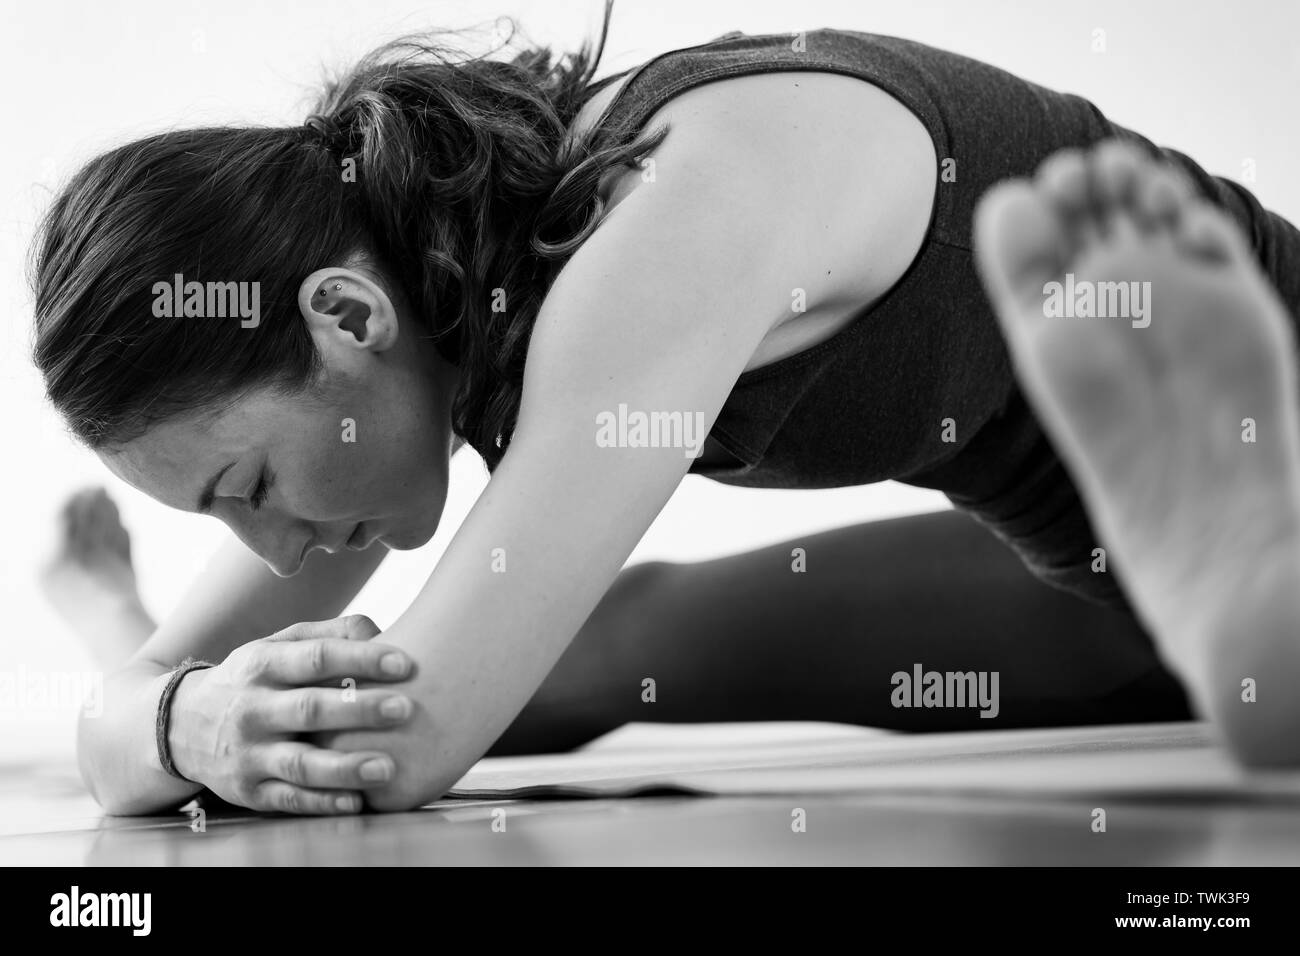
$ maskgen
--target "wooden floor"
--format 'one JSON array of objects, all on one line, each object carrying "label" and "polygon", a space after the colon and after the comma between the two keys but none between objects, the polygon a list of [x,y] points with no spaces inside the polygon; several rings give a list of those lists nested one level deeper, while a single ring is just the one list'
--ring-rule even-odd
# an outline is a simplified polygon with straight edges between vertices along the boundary
[{"label": "wooden floor", "polygon": [[[970,792],[826,792],[799,794],[690,796],[681,794],[587,799],[455,799],[411,813],[332,818],[295,818],[252,815],[226,808],[209,810],[199,833],[184,812],[149,818],[102,817],[66,762],[0,765],[0,865],[542,865],[779,864],[968,865],[1300,865],[1300,801],[1285,795],[1177,792],[1158,783],[1104,799],[1106,832],[1094,832],[1096,795],[995,793],[978,787]],[[796,810],[804,811],[806,831],[793,831]],[[1090,753],[1093,763],[1113,757]]]}]

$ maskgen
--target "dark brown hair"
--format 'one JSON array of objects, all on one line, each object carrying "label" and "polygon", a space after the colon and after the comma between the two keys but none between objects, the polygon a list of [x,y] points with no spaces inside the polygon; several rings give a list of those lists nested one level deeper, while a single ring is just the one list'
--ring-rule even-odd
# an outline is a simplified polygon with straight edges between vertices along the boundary
[{"label": "dark brown hair", "polygon": [[[585,101],[604,47],[613,0],[607,0],[598,44],[554,60],[548,47],[531,47],[508,60],[492,58],[514,38],[516,22],[501,48],[472,57],[437,39],[454,31],[407,37],[385,44],[327,87],[306,124],[289,128],[205,128],[162,133],[114,149],[90,161],[54,199],[33,245],[32,278],[36,303],[34,361],[44,375],[48,396],[78,438],[94,449],[129,440],[169,414],[219,408],[258,386],[296,393],[316,381],[320,362],[297,306],[298,285],[310,273],[364,251],[422,322],[441,354],[461,370],[451,425],[495,469],[504,454],[517,418],[526,349],[537,312],[557,272],[594,229],[604,209],[596,190],[603,174],[616,165],[632,166],[663,139],[667,127],[639,137],[634,129],[593,128],[570,141],[567,129]],[[261,321],[254,329],[235,321],[163,321],[152,316],[152,287],[180,272],[187,281],[259,282]],[[345,159],[355,165],[355,182],[342,175]]]}]

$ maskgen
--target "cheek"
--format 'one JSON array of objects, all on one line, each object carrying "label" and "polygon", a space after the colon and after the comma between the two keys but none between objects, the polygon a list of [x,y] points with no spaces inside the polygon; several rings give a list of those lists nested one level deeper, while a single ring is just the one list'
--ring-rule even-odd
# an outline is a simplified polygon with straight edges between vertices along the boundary
[{"label": "cheek", "polygon": [[369,479],[376,487],[380,487],[393,494],[402,494],[404,489],[426,485],[431,475],[435,473],[438,466],[438,434],[432,422],[417,414],[408,414],[400,417],[394,416],[388,423],[388,428],[372,436],[367,450],[366,443],[359,439],[356,447],[362,450],[366,460],[360,467],[369,472]]},{"label": "cheek", "polygon": [[360,423],[353,427],[345,424],[334,436],[328,449],[320,449],[313,466],[320,484],[322,501],[335,510],[342,508],[350,513],[382,513],[392,508],[401,508],[428,472],[425,447],[411,436],[397,435],[373,428],[366,430]]},{"label": "cheek", "polygon": [[305,520],[325,522],[349,518],[364,509],[366,500],[375,494],[372,456],[362,440],[347,441],[341,427],[301,436],[291,444],[286,442],[269,454],[269,462],[282,489],[286,506],[296,516]]},{"label": "cheek", "polygon": [[382,400],[374,398],[363,404],[338,405],[302,430],[302,440],[295,442],[296,482],[303,515],[398,517],[405,522],[430,509],[429,495],[441,485],[438,479],[446,471],[446,449],[439,447],[438,430],[432,416],[392,395],[385,395]]}]

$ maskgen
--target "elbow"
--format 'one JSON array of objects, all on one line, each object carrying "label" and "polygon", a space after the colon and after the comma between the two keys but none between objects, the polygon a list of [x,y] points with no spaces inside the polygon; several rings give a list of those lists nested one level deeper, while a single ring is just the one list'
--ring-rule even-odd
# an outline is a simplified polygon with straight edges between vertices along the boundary
[{"label": "elbow", "polygon": [[366,803],[370,809],[383,812],[399,812],[417,809],[441,798],[448,793],[475,762],[474,757],[458,755],[454,750],[449,752],[433,745],[436,738],[401,735],[396,746],[390,749],[397,770],[394,778],[381,786],[366,792]]},{"label": "elbow", "polygon": [[126,790],[115,786],[101,775],[97,776],[89,769],[86,761],[82,759],[80,768],[83,782],[93,798],[108,816],[143,816],[174,812],[194,797],[188,796],[178,799],[160,799],[156,796],[133,794]]},{"label": "elbow", "polygon": [[398,778],[382,787],[367,791],[366,802],[368,809],[380,812],[399,812],[415,810],[441,798],[452,788],[456,780],[442,777],[421,780],[399,772]]},{"label": "elbow", "polygon": [[99,762],[98,743],[95,732],[95,721],[83,711],[77,721],[76,752],[78,768],[82,782],[90,794],[108,814],[120,814],[125,812],[116,808],[120,802],[114,799],[99,770]]},{"label": "elbow", "polygon": [[451,716],[441,711],[435,715],[431,706],[417,694],[411,694],[416,702],[415,712],[410,721],[399,729],[385,731],[355,730],[314,734],[310,739],[317,745],[330,750],[353,753],[360,751],[382,753],[391,757],[396,770],[394,777],[380,785],[366,788],[363,795],[368,809],[384,812],[399,812],[417,809],[444,796],[478,760],[492,741],[483,742],[465,728],[456,726]]},{"label": "elbow", "polygon": [[378,736],[368,732],[346,731],[341,733],[317,734],[312,739],[316,745],[335,751],[352,752],[361,750],[385,753],[392,757],[397,772],[391,780],[365,789],[363,795],[367,809],[383,812],[399,812],[417,809],[444,796],[463,775],[463,770],[450,775],[444,768],[448,766],[459,766],[461,761],[449,760],[442,762],[434,758],[433,749],[421,745],[422,741],[413,735],[401,733]]},{"label": "elbow", "polygon": [[108,771],[123,757],[112,752],[112,741],[103,737],[102,719],[83,712],[78,719],[76,741],[76,753],[78,768],[83,784],[92,797],[107,814],[118,816],[138,816],[161,812],[175,806],[156,799],[147,799],[124,788],[117,776]]},{"label": "elbow", "polygon": [[158,807],[116,791],[106,779],[96,770],[95,761],[87,754],[86,743],[78,741],[78,764],[82,781],[89,793],[106,814],[117,816],[131,816],[144,815],[158,811]]},{"label": "elbow", "polygon": [[381,786],[366,791],[365,799],[369,809],[382,812],[403,812],[417,809],[442,798],[452,789],[474,762],[449,755],[435,757],[428,751],[408,752],[395,756],[397,772],[394,778]]},{"label": "elbow", "polygon": [[366,805],[371,810],[383,812],[400,812],[418,809],[445,796],[476,761],[444,753],[436,756],[432,748],[426,749],[408,738],[402,742],[416,745],[390,748],[397,770],[393,779],[365,792]]},{"label": "elbow", "polygon": [[158,814],[174,808],[160,805],[155,802],[148,802],[121,797],[111,794],[102,794],[92,791],[93,796],[107,815],[114,816],[144,816]]}]

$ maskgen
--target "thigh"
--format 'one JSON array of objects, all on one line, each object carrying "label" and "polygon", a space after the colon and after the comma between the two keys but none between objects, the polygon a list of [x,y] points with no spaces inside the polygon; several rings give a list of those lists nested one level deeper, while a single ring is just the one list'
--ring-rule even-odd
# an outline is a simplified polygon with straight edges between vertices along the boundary
[{"label": "thigh", "polygon": [[[1117,720],[1182,719],[1187,715],[1181,688],[1169,677],[1164,693],[1123,694],[1126,685],[1165,677],[1150,640],[1130,613],[1089,603],[1038,581],[1010,551],[966,515],[951,511],[860,525],[812,535],[727,558],[665,569],[657,588],[664,599],[648,603],[638,624],[635,645],[647,673],[658,664],[657,653],[674,662],[661,702],[679,681],[698,719],[816,719],[915,730],[1025,726]],[[999,672],[1002,703],[998,719],[981,719],[972,711],[898,709],[891,703],[892,676],[920,664],[926,670]]]},{"label": "thigh", "polygon": [[[1085,602],[1106,607],[1131,620],[1137,619],[1124,591],[1121,574],[1097,536],[1082,499],[1069,473],[1033,414],[1018,387],[1011,394],[1003,420],[1022,423],[1015,437],[1015,452],[1008,450],[1005,457],[1015,461],[1012,480],[994,495],[976,499],[954,494],[947,495],[957,508],[980,525],[1022,563],[1026,571],[1042,583]],[[983,442],[996,450],[996,437]],[[988,446],[980,452],[989,455]]]}]

